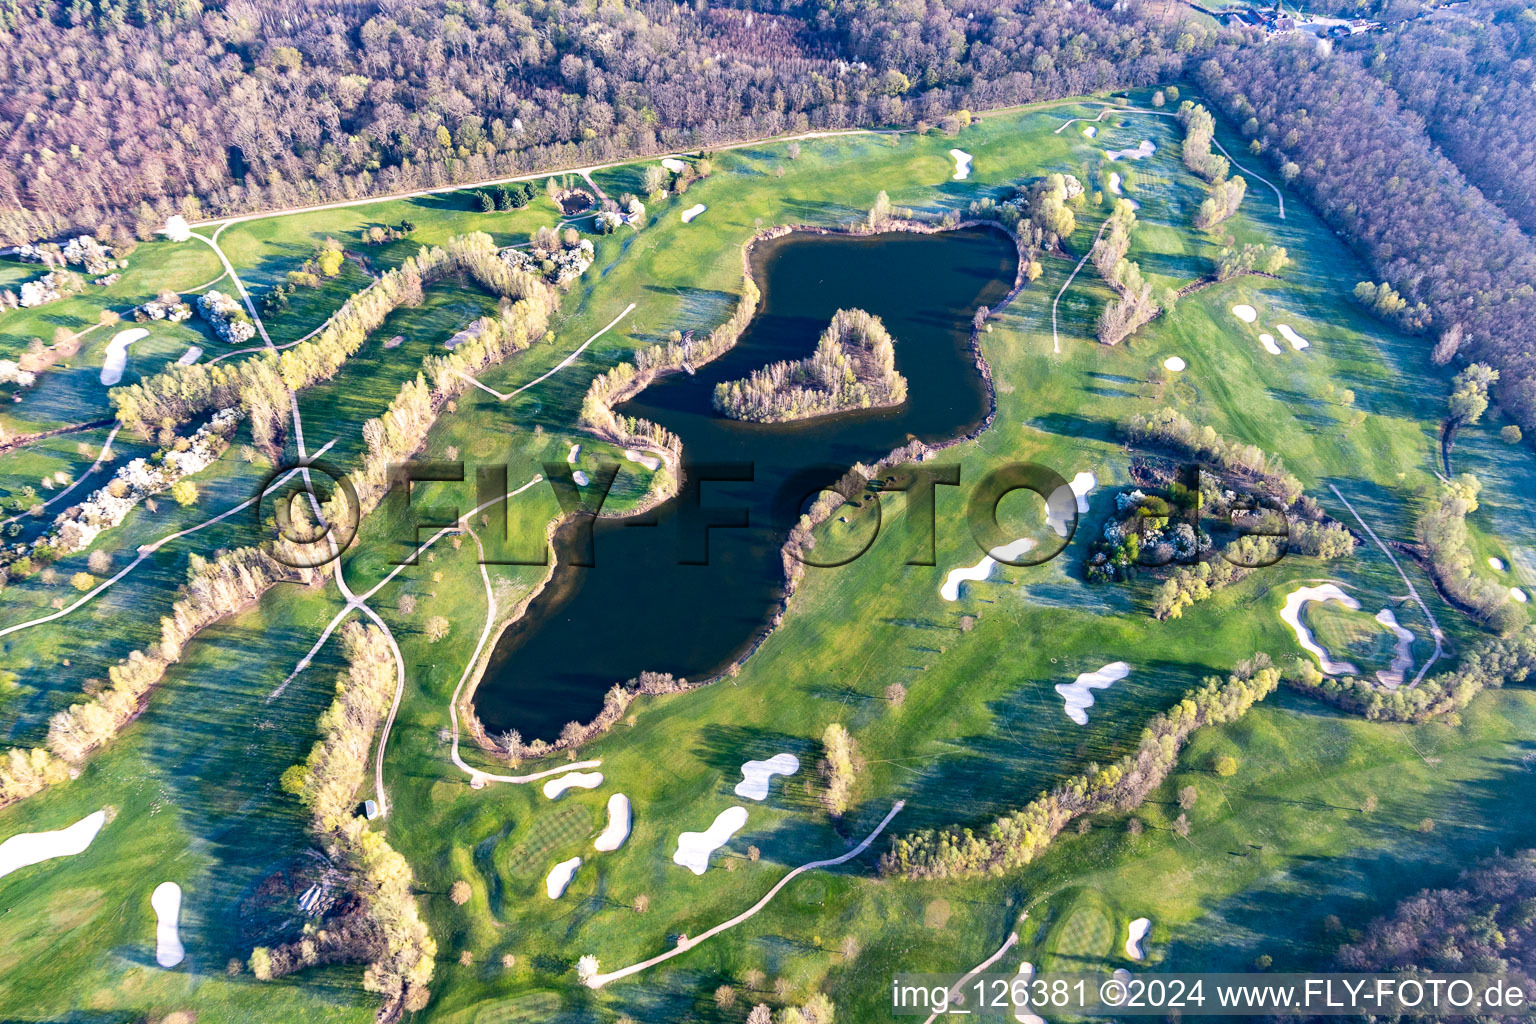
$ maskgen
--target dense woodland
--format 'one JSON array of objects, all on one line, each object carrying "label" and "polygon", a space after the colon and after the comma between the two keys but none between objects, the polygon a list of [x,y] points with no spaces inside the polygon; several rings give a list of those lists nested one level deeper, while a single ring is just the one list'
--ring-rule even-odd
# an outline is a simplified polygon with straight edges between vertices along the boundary
[{"label": "dense woodland", "polygon": [[642,2],[630,5],[387,0],[135,1],[8,0],[0,6],[0,235],[15,242],[77,226],[148,235],[171,211],[207,215],[343,199],[807,129],[940,121],[960,109],[990,107],[1154,82],[1177,74],[1202,31],[1144,24],[1137,5],[995,0],[859,0],[834,6],[778,0],[751,11],[707,3]]}]

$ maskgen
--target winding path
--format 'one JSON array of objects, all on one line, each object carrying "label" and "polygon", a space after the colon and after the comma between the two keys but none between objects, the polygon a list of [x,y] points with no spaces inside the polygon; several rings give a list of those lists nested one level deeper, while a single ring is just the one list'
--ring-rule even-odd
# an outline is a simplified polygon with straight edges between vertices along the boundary
[{"label": "winding path", "polygon": [[598,989],[612,982],[641,972],[675,957],[716,935],[739,925],[757,914],[793,879],[807,871],[840,865],[862,854],[905,806],[905,800],[897,800],[891,809],[873,830],[856,846],[838,857],[806,863],[792,870],[777,882],[760,900],[747,910],[695,937],[682,940],[672,949],[649,959],[612,972],[595,974],[585,982],[589,988]]},{"label": "winding path", "polygon": [[[1000,948],[991,956],[977,965],[964,975],[949,991],[952,1003],[956,1002],[955,995],[961,994],[965,985],[971,978],[984,972],[1004,956],[1008,950],[1018,943],[1019,937],[1016,931],[1011,932]],[[931,1024],[938,1019],[940,1013],[934,1013],[927,1018],[924,1024]],[[971,1011],[960,1010],[952,1012],[969,1014]]]},{"label": "winding path", "polygon": [[1407,587],[1408,595],[1420,608],[1429,623],[1431,635],[1435,644],[1435,649],[1433,654],[1417,672],[1410,686],[1416,686],[1423,678],[1431,666],[1443,655],[1443,633],[1436,620],[1414,586],[1391,551],[1363,519],[1353,505],[1345,498],[1336,485],[1329,483],[1330,488],[1336,496],[1344,505],[1366,533],[1392,564]]},{"label": "winding path", "polygon": [[619,315],[590,337],[554,367],[545,373],[509,393],[503,393],[484,384],[473,377],[463,373],[457,374],[471,384],[501,401],[505,402],[547,379],[569,366],[598,338],[615,326],[636,307],[636,302],[631,302]]}]

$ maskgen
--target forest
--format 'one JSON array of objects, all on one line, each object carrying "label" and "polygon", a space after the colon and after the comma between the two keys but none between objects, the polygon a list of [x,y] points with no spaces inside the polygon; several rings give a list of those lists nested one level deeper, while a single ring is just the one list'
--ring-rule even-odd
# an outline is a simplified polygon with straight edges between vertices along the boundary
[{"label": "forest", "polygon": [[1134,4],[936,0],[926,3],[862,0],[830,6],[781,0],[757,10],[657,2],[591,7],[563,2],[489,5],[473,0],[227,4],[43,1],[0,5],[0,240],[25,241],[79,227],[110,237],[148,236],[173,212],[191,219],[404,191],[798,131],[880,124],[940,124],[957,110],[1001,106],[1156,82],[1179,73],[1187,54],[1204,43],[1203,30],[1147,23]]}]

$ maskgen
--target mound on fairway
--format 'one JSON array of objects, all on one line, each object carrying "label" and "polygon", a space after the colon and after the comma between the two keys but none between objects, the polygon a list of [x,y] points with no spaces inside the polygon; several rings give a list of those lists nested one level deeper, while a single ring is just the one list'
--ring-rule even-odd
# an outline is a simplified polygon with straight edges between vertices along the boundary
[{"label": "mound on fairway", "polygon": [[556,799],[571,788],[592,789],[602,784],[604,778],[601,772],[584,772],[576,771],[552,779],[544,783],[543,790],[544,795],[551,800]]},{"label": "mound on fairway", "polygon": [[740,806],[733,806],[721,812],[705,832],[682,832],[678,838],[678,847],[673,857],[674,862],[689,869],[696,875],[703,875],[708,868],[711,854],[726,843],[747,822],[747,810]]},{"label": "mound on fairway", "polygon": [[612,852],[623,846],[630,833],[632,825],[632,810],[629,798],[623,794],[615,794],[610,797],[607,805],[608,821],[603,833],[594,841],[594,848],[600,852]]},{"label": "mound on fairway", "polygon": [[105,810],[99,810],[61,830],[14,835],[0,845],[0,879],[21,868],[54,858],[77,855],[87,849],[107,820]]},{"label": "mound on fairway", "polygon": [[182,888],[175,882],[162,882],[151,894],[151,905],[157,917],[156,940],[156,960],[161,967],[169,969],[179,964],[185,957],[184,947],[179,937],[179,914],[182,898]]},{"label": "mound on fairway", "polygon": [[950,571],[940,589],[940,595],[945,602],[958,600],[960,583],[968,581],[977,582],[986,580],[990,575],[993,567],[1000,561],[1010,561],[1029,551],[1036,543],[1032,540],[1025,537],[995,549],[974,566],[959,568]]},{"label": "mound on fairway", "polygon": [[742,764],[743,780],[736,785],[734,792],[740,797],[762,802],[768,795],[772,776],[777,775],[789,776],[797,773],[801,763],[793,753],[779,753],[766,760],[750,760]]},{"label": "mound on fairway", "polygon": [[1093,706],[1095,702],[1091,691],[1095,689],[1106,689],[1129,675],[1130,666],[1121,660],[1107,664],[1096,671],[1080,674],[1071,684],[1057,684],[1055,690],[1064,698],[1065,712],[1070,719],[1080,726],[1088,724],[1087,709]]}]

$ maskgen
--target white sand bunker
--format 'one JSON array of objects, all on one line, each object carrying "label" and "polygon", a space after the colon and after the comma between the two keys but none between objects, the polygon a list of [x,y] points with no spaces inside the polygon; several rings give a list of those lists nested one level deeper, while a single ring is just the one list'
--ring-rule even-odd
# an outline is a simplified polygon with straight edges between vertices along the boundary
[{"label": "white sand bunker", "polygon": [[124,330],[117,333],[109,343],[100,375],[100,384],[107,386],[113,386],[120,382],[126,367],[128,346],[149,336],[149,330],[139,327]]},{"label": "white sand bunker", "polygon": [[633,450],[625,450],[625,458],[629,461],[639,463],[649,470],[654,471],[660,467],[661,463],[658,458]]},{"label": "white sand bunker", "polygon": [[967,581],[978,582],[988,579],[994,566],[1000,561],[1010,561],[1022,555],[1036,545],[1032,539],[1023,538],[1008,544],[996,548],[974,566],[951,570],[940,588],[940,596],[947,601],[958,601],[960,584]]},{"label": "white sand bunker", "polygon": [[1068,502],[1075,502],[1076,512],[1080,515],[1087,513],[1089,509],[1087,495],[1098,486],[1096,476],[1090,472],[1078,472],[1065,488],[1057,488],[1046,505],[1046,522],[1060,536],[1065,538],[1068,534],[1067,514],[1068,510]]},{"label": "white sand bunker", "polygon": [[183,354],[178,360],[178,365],[190,365],[196,362],[203,354],[203,349],[198,346],[189,346]]},{"label": "white sand bunker", "polygon": [[1151,923],[1148,918],[1142,917],[1131,921],[1128,927],[1128,934],[1125,944],[1125,950],[1128,957],[1134,960],[1143,960],[1145,953],[1142,943],[1149,931]]},{"label": "white sand bunker", "polygon": [[592,789],[602,784],[604,777],[601,772],[582,772],[578,771],[569,773],[547,781],[543,787],[543,794],[550,799],[556,799],[571,788]]},{"label": "white sand bunker", "polygon": [[1232,314],[1242,321],[1251,324],[1256,322],[1258,314],[1254,306],[1246,304],[1237,304],[1231,307]]},{"label": "white sand bunker", "polygon": [[970,173],[973,159],[970,154],[958,149],[951,149],[948,154],[955,160],[956,169],[952,180],[964,180],[968,178]]},{"label": "white sand bunker", "polygon": [[1110,151],[1106,151],[1106,156],[1109,160],[1134,159],[1138,160],[1152,155],[1156,150],[1155,145],[1149,140],[1143,140],[1136,148]]},{"label": "white sand bunker", "polygon": [[191,229],[185,218],[180,215],[174,215],[168,219],[161,231],[170,240],[174,242],[187,241],[191,236]]},{"label": "white sand bunker", "polygon": [[1388,689],[1394,689],[1404,682],[1406,672],[1413,667],[1411,648],[1415,634],[1400,625],[1391,609],[1382,608],[1375,617],[1377,622],[1388,628],[1396,638],[1394,657],[1390,667],[1376,672],[1379,679]]},{"label": "white sand bunker", "polygon": [[1528,596],[1525,591],[1517,587],[1510,587],[1510,597],[1517,602],[1523,604],[1528,601]]},{"label": "white sand bunker", "polygon": [[[1017,1002],[1024,1002],[1027,1006],[1027,997],[1029,989],[1029,984],[1035,972],[1033,964],[1029,961],[1023,961],[1020,965],[1012,987]],[[1046,1024],[1043,1018],[1024,1009],[1017,1009],[1014,1018],[1019,1024]]]},{"label": "white sand bunker", "polygon": [[699,203],[682,212],[681,218],[684,223],[688,223],[707,210],[705,204]]},{"label": "white sand bunker", "polygon": [[578,856],[559,863],[549,872],[546,878],[546,892],[549,899],[557,899],[561,897],[573,878],[583,859]]},{"label": "white sand bunker", "polygon": [[567,459],[568,464],[575,464],[579,457],[582,445],[578,444],[572,444],[569,451]]},{"label": "white sand bunker", "polygon": [[594,842],[594,848],[601,852],[612,852],[623,846],[630,833],[632,825],[632,810],[629,798],[623,794],[615,794],[610,797],[607,805],[608,821],[604,830]]},{"label": "white sand bunker", "polygon": [[1490,567],[1499,572],[1506,572],[1506,565],[1502,560],[1496,557],[1489,557],[1487,560]]},{"label": "white sand bunker", "polygon": [[704,875],[709,865],[709,858],[714,851],[725,844],[747,822],[747,810],[740,806],[733,806],[721,812],[705,832],[682,832],[678,838],[678,848],[673,857],[674,862],[689,869],[696,875]]},{"label": "white sand bunker", "polygon": [[1183,358],[1176,356],[1170,356],[1164,361],[1163,366],[1168,370],[1174,372],[1182,372],[1187,368],[1187,364]]},{"label": "white sand bunker", "polygon": [[663,168],[674,173],[682,173],[687,170],[687,166],[685,162],[679,159],[673,158],[665,158],[660,161]]},{"label": "white sand bunker", "polygon": [[1259,336],[1259,341],[1266,351],[1273,355],[1281,355],[1282,351],[1278,346],[1273,335],[1268,333],[1261,333]]},{"label": "white sand bunker", "polygon": [[1280,335],[1287,340],[1296,351],[1300,351],[1310,346],[1310,344],[1308,340],[1301,336],[1287,324],[1278,324],[1276,328]]},{"label": "white sand bunker", "polygon": [[1091,691],[1095,689],[1107,689],[1116,682],[1127,677],[1131,667],[1121,660],[1108,664],[1093,672],[1079,674],[1071,684],[1057,684],[1054,689],[1064,698],[1066,715],[1079,726],[1088,724],[1087,709],[1093,706],[1095,702]]},{"label": "white sand bunker", "polygon": [[1108,183],[1108,187],[1113,194],[1118,195],[1122,195],[1122,180],[1121,175],[1117,172],[1111,172]]},{"label": "white sand bunker", "polygon": [[1097,126],[1090,125],[1081,130],[1084,136],[1091,139],[1095,138],[1097,134]]},{"label": "white sand bunker", "polygon": [[53,831],[17,834],[0,843],[0,878],[22,868],[54,858],[77,855],[87,849],[106,821],[105,810],[98,810],[65,828]]},{"label": "white sand bunker", "polygon": [[1314,641],[1310,630],[1300,620],[1301,609],[1309,601],[1336,601],[1348,609],[1357,611],[1360,607],[1359,602],[1335,585],[1330,583],[1315,587],[1302,586],[1288,595],[1279,617],[1296,633],[1300,647],[1318,657],[1322,672],[1329,675],[1357,675],[1358,669],[1350,662],[1333,662],[1326,651]]},{"label": "white sand bunker", "polygon": [[737,784],[734,791],[737,796],[761,802],[768,796],[772,776],[777,775],[791,776],[797,773],[800,767],[799,759],[793,753],[780,753],[766,760],[750,760],[742,764],[743,780]]},{"label": "white sand bunker", "polygon": [[150,903],[157,917],[156,940],[156,961],[162,968],[173,968],[185,958],[184,946],[179,938],[178,921],[182,898],[182,888],[175,882],[163,882],[152,892]]},{"label": "white sand bunker", "polygon": [[572,473],[572,478],[575,484],[583,487],[588,485],[590,481],[588,475],[583,471],[577,470]]}]

